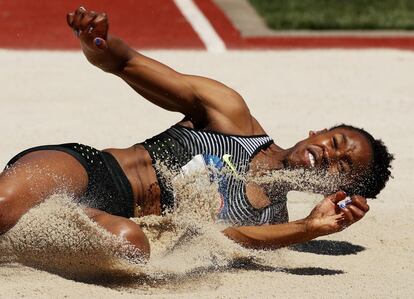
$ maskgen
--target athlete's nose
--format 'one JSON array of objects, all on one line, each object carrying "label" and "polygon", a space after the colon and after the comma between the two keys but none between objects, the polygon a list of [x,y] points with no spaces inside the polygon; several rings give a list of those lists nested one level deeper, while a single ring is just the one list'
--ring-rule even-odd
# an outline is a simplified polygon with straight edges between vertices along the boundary
[{"label": "athlete's nose", "polygon": [[328,163],[328,164],[332,164],[336,162],[342,158],[345,153],[344,152],[342,149],[337,149],[333,148],[330,144],[324,144],[324,148],[323,146],[324,152],[324,156]]}]

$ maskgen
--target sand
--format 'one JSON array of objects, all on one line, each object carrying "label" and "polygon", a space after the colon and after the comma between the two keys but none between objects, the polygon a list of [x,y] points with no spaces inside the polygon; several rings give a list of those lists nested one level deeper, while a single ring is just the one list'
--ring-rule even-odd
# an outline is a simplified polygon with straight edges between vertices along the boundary
[{"label": "sand", "polygon": [[[120,262],[104,268],[129,274],[126,280],[110,272],[110,279],[85,282],[81,276],[71,280],[63,270],[73,270],[54,267],[54,258],[48,265],[39,253],[36,266],[25,260],[0,264],[0,298],[83,298],[135,298],[139,295],[144,298],[266,298],[279,297],[300,298],[351,297],[399,298],[410,297],[414,289],[413,240],[411,229],[414,221],[410,170],[413,166],[413,128],[409,125],[414,113],[412,74],[414,67],[414,53],[388,50],[350,51],[340,50],[320,51],[230,52],[218,55],[199,52],[154,51],[146,53],[184,72],[213,77],[233,87],[244,96],[254,114],[280,146],[287,147],[306,135],[309,130],[319,129],[344,122],[363,127],[382,138],[396,156],[393,179],[377,199],[370,201],[371,211],[362,221],[344,231],[295,248],[264,253],[247,251],[207,230],[196,233],[190,229],[190,238],[186,238],[186,230],[174,231],[175,236],[185,236],[167,244],[154,236],[152,241],[159,244],[148,267],[124,259],[117,254],[118,240],[113,240],[97,227],[91,226],[73,206],[69,217],[57,217],[60,205],[70,205],[63,194],[30,212],[11,233],[23,236],[34,220],[41,218],[42,209],[56,211],[49,217],[62,225],[69,219],[85,220],[89,229],[83,229],[84,237],[96,246],[113,244],[106,250],[95,255]],[[180,115],[163,111],[144,101],[118,79],[90,67],[79,52],[34,52],[0,51],[0,80],[2,87],[0,102],[2,138],[0,149],[0,164],[4,165],[15,153],[30,146],[76,141],[100,148],[129,146],[164,129],[180,119]],[[318,197],[295,192],[290,194],[288,202],[291,220],[308,215]],[[39,246],[32,246],[30,254],[37,251]],[[54,253],[58,257],[63,252],[56,249]],[[165,240],[174,240],[166,233]],[[80,227],[71,225],[74,232]],[[145,277],[136,274],[144,271]],[[45,243],[43,248],[54,245]],[[30,233],[24,236],[37,236]]]}]

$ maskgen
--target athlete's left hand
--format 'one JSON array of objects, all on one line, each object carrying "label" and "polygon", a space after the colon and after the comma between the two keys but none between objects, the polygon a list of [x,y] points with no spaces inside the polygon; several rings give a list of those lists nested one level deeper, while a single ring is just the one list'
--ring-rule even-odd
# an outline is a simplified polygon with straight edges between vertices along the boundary
[{"label": "athlete's left hand", "polygon": [[307,223],[307,230],[313,233],[317,236],[321,236],[330,234],[341,231],[364,217],[369,210],[369,207],[365,198],[357,195],[351,197],[352,202],[344,208],[340,208],[337,204],[347,196],[344,191],[340,191],[332,195],[328,196],[317,205],[306,219]]},{"label": "athlete's left hand", "polygon": [[108,32],[109,28],[109,23],[107,15],[104,13],[98,13],[94,11],[88,10],[83,7],[79,7],[75,12],[67,14],[67,22],[69,26],[74,32],[79,39],[83,53],[91,64],[92,64],[107,72],[115,72],[122,68],[128,58],[128,49],[120,39],[110,36]]}]

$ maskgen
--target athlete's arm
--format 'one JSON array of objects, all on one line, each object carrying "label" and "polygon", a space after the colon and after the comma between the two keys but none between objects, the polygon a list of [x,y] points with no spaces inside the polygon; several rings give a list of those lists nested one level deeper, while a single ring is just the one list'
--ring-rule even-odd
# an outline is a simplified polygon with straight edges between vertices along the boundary
[{"label": "athlete's arm", "polygon": [[246,126],[251,126],[252,119],[248,108],[241,96],[232,89],[217,81],[197,76],[181,74],[163,64],[145,56],[135,51],[119,38],[108,35],[108,21],[106,15],[88,11],[81,7],[74,13],[68,15],[68,23],[78,36],[81,42],[82,49],[87,59],[94,65],[107,72],[112,73],[120,77],[130,85],[134,90],[153,103],[167,110],[181,112],[195,122],[201,124],[210,123],[218,120],[233,127],[233,131],[242,130],[246,131]]},{"label": "athlete's arm", "polygon": [[294,244],[305,242],[313,239],[319,237],[307,229],[307,223],[306,219],[296,221],[287,223],[271,225],[255,226],[251,226],[229,227],[222,232],[229,238],[247,248],[262,249],[274,249]]},{"label": "athlete's arm", "polygon": [[229,238],[246,247],[260,249],[273,249],[304,242],[311,240],[320,236],[331,234],[342,230],[363,218],[369,209],[365,198],[358,196],[352,196],[352,203],[345,208],[341,209],[336,204],[347,196],[342,191],[335,194],[327,197],[316,206],[312,211],[309,216],[304,219],[283,224],[256,226],[244,226],[228,228],[222,232]]}]

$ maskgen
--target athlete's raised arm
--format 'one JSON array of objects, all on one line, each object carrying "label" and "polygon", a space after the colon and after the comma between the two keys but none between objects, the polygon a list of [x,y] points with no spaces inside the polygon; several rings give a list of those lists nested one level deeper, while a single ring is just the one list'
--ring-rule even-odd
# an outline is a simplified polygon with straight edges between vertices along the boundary
[{"label": "athlete's raised arm", "polygon": [[252,127],[249,109],[240,95],[232,89],[217,81],[201,77],[182,74],[177,72],[165,65],[142,55],[131,48],[122,40],[108,34],[108,20],[106,14],[93,12],[80,7],[73,13],[68,14],[67,19],[69,25],[79,37],[82,49],[87,59],[94,65],[107,72],[117,75],[127,82],[134,90],[153,103],[167,110],[180,112],[187,116],[195,123],[201,125],[217,121],[219,118],[221,123],[230,126],[233,131],[245,131]]},{"label": "athlete's raised arm", "polygon": [[309,216],[304,219],[287,223],[271,225],[230,227],[223,232],[226,236],[238,243],[246,247],[261,249],[269,249],[278,248],[294,244],[308,241],[321,236],[331,234],[342,230],[363,218],[369,209],[365,198],[360,196],[352,196],[352,203],[341,209],[336,205],[347,196],[342,192],[338,192],[335,194],[327,197],[316,206],[312,211]]}]

